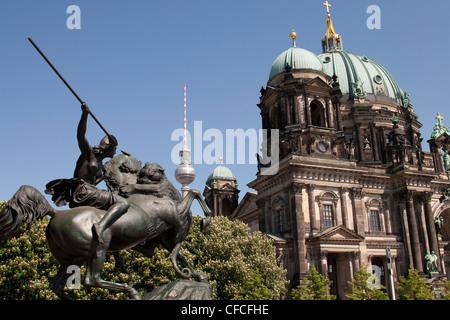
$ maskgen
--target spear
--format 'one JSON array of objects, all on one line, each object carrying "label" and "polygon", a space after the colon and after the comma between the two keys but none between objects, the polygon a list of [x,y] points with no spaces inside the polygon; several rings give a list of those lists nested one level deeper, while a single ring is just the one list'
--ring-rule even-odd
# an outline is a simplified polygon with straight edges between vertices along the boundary
[{"label": "spear", "polygon": [[[85,104],[85,103],[77,94],[71,87],[58,71],[39,48],[29,36],[28,39],[30,42],[39,53],[53,70],[67,87],[77,99],[81,104]],[[109,134],[99,121],[90,110],[88,112],[95,121],[100,127],[111,139],[116,140],[111,134]]]}]

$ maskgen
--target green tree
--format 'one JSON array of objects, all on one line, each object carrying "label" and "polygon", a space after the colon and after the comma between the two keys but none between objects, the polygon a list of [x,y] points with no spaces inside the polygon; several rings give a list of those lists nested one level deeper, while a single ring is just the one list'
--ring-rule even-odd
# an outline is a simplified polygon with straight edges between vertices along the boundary
[{"label": "green tree", "polygon": [[[183,253],[195,269],[206,276],[213,287],[213,299],[231,299],[235,297],[261,299],[278,299],[286,290],[286,272],[278,266],[274,248],[271,241],[260,233],[250,234],[247,226],[241,222],[232,222],[225,218],[214,218],[210,227],[202,233],[199,226],[202,217],[195,217],[193,226],[190,233],[183,244]],[[23,225],[14,237],[0,243],[0,299],[58,299],[49,287],[49,281],[55,277],[59,266],[57,262],[48,249],[45,232],[49,217],[37,222],[35,227],[29,230]],[[158,246],[151,260],[132,250],[120,252],[126,269],[133,273],[134,287],[142,294],[151,291],[156,287],[178,279],[169,260],[170,252]],[[73,299],[127,299],[128,295],[98,288],[87,289],[82,285],[80,289],[66,290]],[[113,256],[109,254],[103,266],[102,279],[117,282],[128,282],[128,276],[116,270]],[[265,287],[270,291],[271,295],[265,289],[252,298],[252,292]],[[84,280],[85,267],[81,267],[81,273]],[[0,215],[2,206],[6,203],[0,203]]]},{"label": "green tree", "polygon": [[332,300],[336,299],[336,296],[327,294],[329,287],[329,280],[327,279],[316,270],[315,266],[311,264],[309,269],[305,278],[300,281],[300,284],[297,288],[293,289],[291,295],[293,300]]},{"label": "green tree", "polygon": [[273,295],[269,288],[264,284],[264,280],[257,270],[250,270],[249,277],[244,280],[241,288],[239,294],[235,295],[232,300],[268,300],[273,299]]},{"label": "green tree", "polygon": [[440,300],[450,300],[450,281],[446,280],[448,279],[443,279],[443,292],[440,298],[442,299]]},{"label": "green tree", "polygon": [[348,281],[349,290],[346,296],[352,300],[387,300],[389,299],[386,293],[381,290],[386,288],[381,285],[379,289],[372,286],[373,282],[372,275],[367,271],[367,267],[362,266],[358,271],[354,273],[354,278],[352,281]]},{"label": "green tree", "polygon": [[433,300],[433,294],[430,286],[426,283],[427,279],[423,277],[420,277],[418,270],[409,268],[408,273],[408,277],[400,276],[398,283],[397,292],[398,299],[403,300]]},{"label": "green tree", "polygon": [[245,297],[251,295],[250,291],[245,294],[244,290],[251,291],[255,289],[245,289],[244,285],[252,276],[252,270],[261,277],[262,284],[272,292],[270,299],[278,299],[286,293],[286,271],[279,266],[273,241],[260,232],[249,233],[249,227],[240,221],[232,221],[224,217],[216,217],[208,228],[202,234],[199,229],[200,217],[195,217],[195,224],[182,246],[187,250],[183,251],[188,261],[192,262],[194,267],[208,278],[212,284],[215,298],[223,300],[230,300],[239,295]]}]

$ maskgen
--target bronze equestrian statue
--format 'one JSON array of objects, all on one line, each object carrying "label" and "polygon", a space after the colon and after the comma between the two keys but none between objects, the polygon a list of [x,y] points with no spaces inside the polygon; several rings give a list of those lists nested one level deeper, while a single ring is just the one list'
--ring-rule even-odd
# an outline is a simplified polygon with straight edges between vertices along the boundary
[{"label": "bronze equestrian statue", "polygon": [[[140,295],[130,284],[116,283],[104,280],[99,275],[108,252],[113,252],[117,262],[121,250],[134,249],[151,258],[155,248],[159,243],[171,252],[171,260],[176,273],[183,279],[193,278],[200,282],[207,281],[205,277],[194,270],[185,259],[180,250],[183,241],[189,232],[192,223],[191,204],[196,199],[199,203],[206,217],[202,222],[202,229],[210,223],[211,212],[198,190],[190,190],[184,198],[167,178],[162,167],[157,164],[146,163],[143,168],[141,162],[126,152],[114,157],[118,143],[115,137],[108,133],[86,105],[64,79],[32,40],[27,38],[83,106],[82,113],[77,132],[77,139],[81,154],[77,162],[73,178],[54,180],[47,184],[46,191],[58,207],[69,204],[70,210],[55,210],[38,190],[30,186],[21,186],[0,213],[0,241],[11,238],[24,222],[30,224],[47,216],[51,217],[46,232],[49,249],[61,266],[58,273],[49,286],[61,300],[69,298],[64,290],[69,275],[66,270],[72,265],[80,266],[86,264],[85,286],[98,287],[128,293],[131,299],[141,299]],[[91,147],[85,136],[88,114],[92,117],[106,134],[98,146]],[[104,179],[110,191],[97,189],[97,184]],[[181,271],[178,266],[177,259],[185,266]],[[112,158],[104,166],[102,162],[105,158]]]},{"label": "bronze equestrian statue", "polygon": [[103,243],[102,235],[105,229],[125,213],[126,213],[130,205],[127,199],[117,194],[102,190],[96,187],[103,179],[103,159],[108,158],[112,158],[115,154],[117,146],[117,141],[115,137],[111,135],[106,135],[97,146],[91,147],[86,137],[86,133],[87,121],[89,113],[89,107],[84,103],[82,106],[82,114],[77,131],[77,138],[78,144],[81,154],[77,161],[73,179],[60,179],[52,181],[47,184],[45,192],[53,196],[52,199],[58,207],[68,204],[72,208],[82,206],[91,206],[107,211],[100,221],[93,224],[93,230],[99,243]]},{"label": "bronze equestrian statue", "polygon": [[[31,223],[46,216],[52,217],[45,232],[50,250],[60,264],[60,270],[50,286],[60,299],[68,299],[64,287],[69,276],[66,269],[71,265],[86,265],[85,285],[89,287],[98,287],[128,293],[131,299],[140,299],[138,292],[129,284],[111,282],[101,279],[100,272],[107,253],[130,249],[136,250],[151,258],[155,248],[159,243],[171,252],[171,260],[176,273],[183,279],[193,278],[197,281],[207,281],[205,277],[193,269],[185,259],[180,250],[182,242],[189,232],[192,221],[190,206],[195,198],[200,204],[206,217],[203,221],[203,228],[209,224],[211,213],[198,190],[190,190],[184,198],[170,183],[159,165],[147,163],[144,168],[140,168],[140,162],[129,154],[121,154],[109,161],[105,166],[105,178],[107,185],[114,188],[112,192],[126,191],[130,205],[128,211],[103,232],[103,244],[95,240],[92,230],[93,225],[101,220],[107,211],[90,206],[82,206],[64,210],[55,210],[38,190],[30,186],[22,186],[11,199],[0,214],[0,241],[11,237],[25,221]],[[186,268],[180,270],[177,263],[177,257]]]}]

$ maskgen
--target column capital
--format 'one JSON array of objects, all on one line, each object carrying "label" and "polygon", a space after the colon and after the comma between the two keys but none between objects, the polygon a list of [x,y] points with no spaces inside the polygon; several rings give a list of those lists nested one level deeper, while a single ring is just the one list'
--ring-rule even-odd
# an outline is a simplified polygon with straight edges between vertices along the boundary
[{"label": "column capital", "polygon": [[423,193],[424,201],[427,202],[431,202],[432,196],[433,196],[433,192],[429,191],[427,191]]},{"label": "column capital", "polygon": [[362,197],[362,188],[360,188],[354,187],[350,189],[351,191],[351,193],[354,199],[361,199]]}]

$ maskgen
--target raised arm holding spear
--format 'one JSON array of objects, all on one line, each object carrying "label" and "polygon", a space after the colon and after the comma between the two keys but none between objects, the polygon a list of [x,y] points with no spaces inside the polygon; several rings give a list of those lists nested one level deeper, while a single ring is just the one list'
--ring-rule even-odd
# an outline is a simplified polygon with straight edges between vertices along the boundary
[{"label": "raised arm holding spear", "polygon": [[[86,104],[77,94],[62,76],[49,60],[31,38],[27,37],[29,41],[39,53],[53,70],[72,93],[82,105]],[[107,136],[111,136],[112,137],[99,121],[90,110],[88,108],[88,112],[95,121],[106,134]],[[116,139],[113,136],[114,140]],[[116,142],[117,145],[117,139],[115,142]]]},{"label": "raised arm holding spear", "polygon": [[[82,105],[82,114],[77,131],[77,139],[81,154],[77,162],[73,179],[59,179],[49,182],[46,186],[46,193],[52,195],[52,199],[57,206],[62,206],[68,203],[70,207],[91,206],[108,211],[106,213],[98,223],[94,223],[93,227],[94,233],[100,244],[103,244],[102,235],[105,230],[129,209],[129,201],[116,193],[112,193],[105,190],[98,189],[96,185],[103,180],[103,159],[108,157],[113,158],[118,144],[116,138],[107,132],[106,130],[90,110],[86,103],[81,99],[38,47],[31,38],[27,38],[30,42],[58,76]],[[85,136],[88,114],[92,117],[100,127],[106,134],[98,146],[91,147]]]}]

